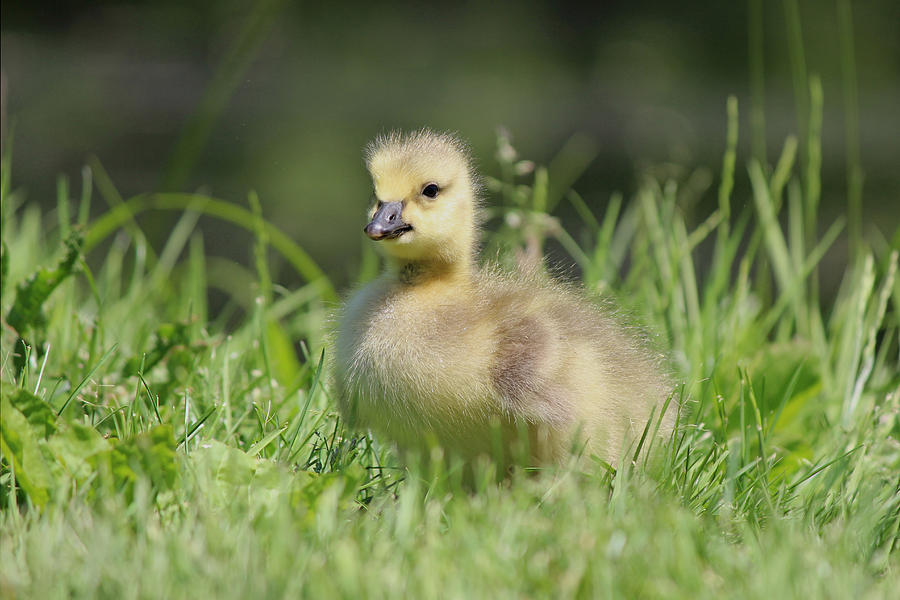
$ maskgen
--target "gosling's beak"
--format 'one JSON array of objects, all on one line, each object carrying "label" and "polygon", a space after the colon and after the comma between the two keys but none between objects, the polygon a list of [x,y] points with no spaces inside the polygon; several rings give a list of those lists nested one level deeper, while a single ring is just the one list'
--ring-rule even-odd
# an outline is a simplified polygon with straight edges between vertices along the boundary
[{"label": "gosling's beak", "polygon": [[404,233],[413,229],[412,226],[402,220],[401,216],[403,205],[401,201],[382,203],[374,215],[371,222],[364,229],[365,233],[373,240],[389,239],[398,237]]}]

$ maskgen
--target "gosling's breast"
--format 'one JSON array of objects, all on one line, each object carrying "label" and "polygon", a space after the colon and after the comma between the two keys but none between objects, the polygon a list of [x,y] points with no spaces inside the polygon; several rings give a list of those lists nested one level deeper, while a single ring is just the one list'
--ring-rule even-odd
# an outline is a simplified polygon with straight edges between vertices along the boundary
[{"label": "gosling's breast", "polygon": [[423,307],[399,294],[353,310],[355,302],[351,301],[339,341],[339,351],[344,357],[340,366],[347,390],[359,407],[361,421],[376,424],[389,421],[411,427],[441,427],[470,418],[483,418],[493,393],[489,385],[489,359],[494,344],[487,326],[471,306],[449,301]]}]

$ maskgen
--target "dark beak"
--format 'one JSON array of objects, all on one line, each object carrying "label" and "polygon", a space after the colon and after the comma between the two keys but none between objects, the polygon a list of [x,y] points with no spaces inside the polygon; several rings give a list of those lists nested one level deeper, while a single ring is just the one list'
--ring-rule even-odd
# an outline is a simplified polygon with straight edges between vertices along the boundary
[{"label": "dark beak", "polygon": [[403,203],[399,201],[395,202],[383,202],[374,215],[371,222],[364,229],[365,233],[373,240],[389,239],[398,237],[408,231],[412,230],[412,226],[404,222],[401,217]]}]

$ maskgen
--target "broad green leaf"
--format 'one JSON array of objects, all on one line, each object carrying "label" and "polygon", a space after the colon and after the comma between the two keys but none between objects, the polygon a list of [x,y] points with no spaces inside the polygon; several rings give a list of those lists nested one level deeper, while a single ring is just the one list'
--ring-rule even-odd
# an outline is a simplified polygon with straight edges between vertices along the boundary
[{"label": "broad green leaf", "polygon": [[174,485],[177,472],[175,461],[175,442],[171,425],[162,425],[153,428],[130,439],[118,443],[106,453],[97,456],[98,468],[111,478],[109,482],[117,489],[124,489],[127,496],[133,492],[133,485],[141,478],[149,479],[155,491],[167,490]]},{"label": "broad green leaf", "polygon": [[4,395],[0,401],[0,448],[7,460],[11,460],[19,486],[23,489],[34,504],[38,506],[44,506],[49,499],[53,482],[51,474],[40,447],[40,434],[29,422],[25,415],[12,405]]},{"label": "broad green leaf", "polygon": [[348,509],[352,507],[359,485],[365,476],[364,469],[351,467],[343,472],[320,474],[307,471],[292,473],[283,465],[268,459],[257,459],[240,450],[212,440],[185,458],[190,469],[194,473],[207,501],[215,510],[236,509],[248,510],[251,515],[270,515],[287,504],[311,521],[317,508],[326,496],[336,500],[341,508]]},{"label": "broad green leaf", "polygon": [[72,230],[64,241],[67,253],[54,269],[41,268],[17,286],[16,297],[6,319],[7,323],[16,331],[19,336],[15,343],[14,363],[17,378],[25,367],[25,347],[37,345],[40,350],[43,343],[44,330],[46,326],[46,317],[43,312],[43,306],[53,291],[68,277],[76,272],[80,263],[83,235],[79,230]]},{"label": "broad green leaf", "polygon": [[143,360],[143,372],[147,373],[162,360],[175,346],[189,346],[191,342],[191,334],[190,325],[183,322],[177,323],[164,323],[158,327],[154,335],[155,340],[153,348],[144,356],[140,355],[130,358],[122,368],[122,375],[126,377],[136,375],[141,368]]},{"label": "broad green leaf", "polygon": [[294,488],[309,478],[305,471],[291,478],[288,471],[273,461],[263,459],[259,460],[236,448],[230,447],[217,441],[210,441],[192,453],[187,459],[190,469],[194,472],[207,500],[214,509],[221,510],[231,507],[245,507],[255,514],[261,514],[275,510],[279,503],[290,503]]},{"label": "broad green leaf", "polygon": [[65,425],[58,433],[48,440],[47,444],[48,448],[65,473],[74,479],[80,484],[90,479],[97,471],[97,456],[110,450],[110,443],[93,427],[76,422],[72,422]]},{"label": "broad green leaf", "polygon": [[56,267],[52,269],[41,268],[22,283],[18,284],[15,301],[7,317],[7,323],[23,337],[29,327],[38,328],[43,327],[45,320],[42,310],[44,304],[52,292],[69,276],[76,272],[81,254],[81,248],[83,244],[83,235],[78,231],[73,230],[65,240],[66,254]]},{"label": "broad green leaf", "polygon": [[24,389],[18,388],[8,397],[11,404],[23,414],[38,436],[45,439],[57,431],[56,414],[47,402]]}]

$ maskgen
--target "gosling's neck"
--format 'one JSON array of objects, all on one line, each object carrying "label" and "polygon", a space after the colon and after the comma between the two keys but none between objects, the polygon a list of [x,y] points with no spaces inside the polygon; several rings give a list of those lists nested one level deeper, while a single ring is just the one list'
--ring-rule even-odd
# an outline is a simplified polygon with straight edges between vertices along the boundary
[{"label": "gosling's neck", "polygon": [[441,284],[461,286],[467,286],[472,280],[473,266],[470,260],[448,261],[421,259],[419,260],[394,260],[389,263],[388,272],[397,282],[405,287],[414,288],[430,287],[436,284]]},{"label": "gosling's neck", "polygon": [[420,258],[388,256],[388,273],[402,286],[412,291],[428,289],[434,291],[447,285],[456,292],[471,289],[477,270],[477,228],[472,225],[471,214],[458,228],[458,233],[450,240],[443,244],[440,249]]}]

